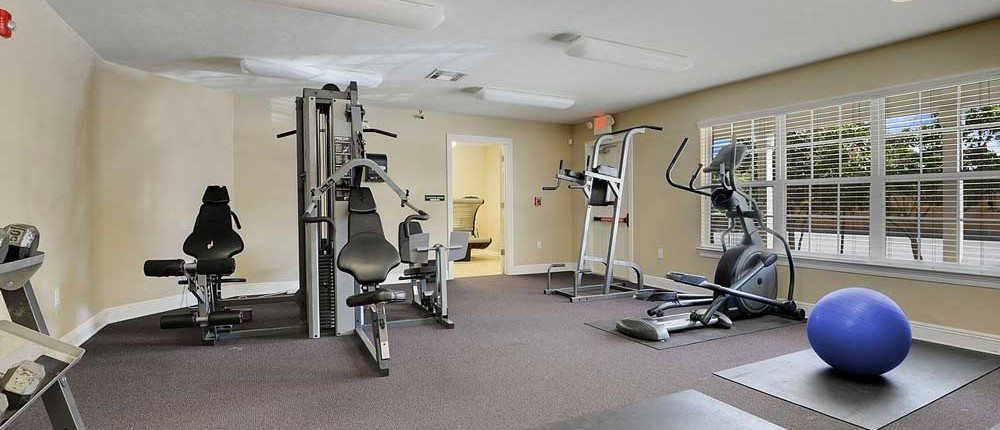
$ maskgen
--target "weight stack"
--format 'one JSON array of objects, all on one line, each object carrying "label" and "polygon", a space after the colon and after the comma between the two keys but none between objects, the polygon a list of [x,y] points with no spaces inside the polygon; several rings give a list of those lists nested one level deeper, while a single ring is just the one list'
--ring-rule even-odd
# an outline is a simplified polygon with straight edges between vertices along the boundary
[{"label": "weight stack", "polygon": [[335,278],[336,274],[335,263],[335,257],[331,254],[319,255],[318,262],[319,286],[319,322],[321,330],[330,329],[334,329],[336,322],[335,316],[337,299],[336,295]]}]

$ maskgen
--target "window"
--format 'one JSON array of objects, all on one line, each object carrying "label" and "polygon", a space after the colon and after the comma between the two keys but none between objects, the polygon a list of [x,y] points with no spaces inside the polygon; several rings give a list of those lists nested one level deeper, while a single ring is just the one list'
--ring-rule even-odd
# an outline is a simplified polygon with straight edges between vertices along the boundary
[{"label": "window", "polygon": [[[1000,77],[887,92],[840,103],[774,112],[768,116],[702,127],[703,158],[707,160],[724,145],[737,141],[750,149],[738,170],[741,185],[752,194],[766,214],[768,225],[786,234],[793,252],[817,258],[861,261],[1000,276]],[[703,246],[718,247],[728,223],[725,217],[704,205]]]},{"label": "window", "polygon": [[786,197],[785,222],[788,239],[793,251],[805,251],[813,253],[843,255],[865,258],[869,255],[869,231],[872,144],[871,121],[871,101],[851,103],[789,113],[785,117]]}]

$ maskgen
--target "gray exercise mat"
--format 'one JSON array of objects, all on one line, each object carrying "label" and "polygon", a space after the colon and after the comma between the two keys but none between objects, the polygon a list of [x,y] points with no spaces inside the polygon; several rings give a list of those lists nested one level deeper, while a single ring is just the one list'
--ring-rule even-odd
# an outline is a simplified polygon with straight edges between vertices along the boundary
[{"label": "gray exercise mat", "polygon": [[656,349],[661,350],[729,337],[753,333],[791,325],[803,323],[804,322],[771,315],[761,317],[735,321],[733,327],[728,329],[709,327],[676,332],[670,334],[670,338],[665,341],[650,341],[634,338],[621,333],[616,330],[618,320],[587,322],[586,325],[614,334],[618,336]]},{"label": "gray exercise mat", "polygon": [[745,430],[779,430],[783,428],[694,390],[687,390],[616,409],[606,410],[538,427],[537,430],[674,430],[709,429]]},{"label": "gray exercise mat", "polygon": [[868,429],[878,429],[899,419],[1000,367],[1000,356],[918,341],[914,341],[909,355],[899,367],[881,377],[862,380],[852,379],[835,372],[810,349],[718,372],[716,375],[748,387],[849,423]]}]

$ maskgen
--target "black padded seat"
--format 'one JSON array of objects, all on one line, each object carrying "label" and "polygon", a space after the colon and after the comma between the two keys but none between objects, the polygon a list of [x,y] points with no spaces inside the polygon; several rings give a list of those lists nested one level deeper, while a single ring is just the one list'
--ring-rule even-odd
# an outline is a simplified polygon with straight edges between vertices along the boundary
[{"label": "black padded seat", "polygon": [[401,263],[397,250],[383,236],[373,233],[365,233],[352,236],[342,249],[339,255],[338,264],[339,268],[353,277],[362,285],[376,285],[384,282],[390,271]]},{"label": "black padded seat", "polygon": [[351,296],[346,299],[346,303],[350,307],[366,306],[382,302],[388,302],[392,301],[405,300],[405,292],[398,292],[385,288],[376,288],[375,290],[357,294]]},{"label": "black padded seat", "polygon": [[184,242],[183,249],[184,253],[197,259],[220,258],[231,258],[244,250],[244,244],[240,236],[233,228],[233,221],[239,229],[239,220],[229,206],[230,198],[226,186],[211,185],[207,187],[202,199],[203,203],[200,208],[193,230]]},{"label": "black padded seat", "polygon": [[401,263],[400,256],[397,250],[385,239],[374,199],[370,189],[363,187],[356,187],[351,189],[348,204],[348,240],[340,252],[337,263],[338,268],[351,275],[359,284],[367,286],[380,284],[384,282],[390,271]]}]

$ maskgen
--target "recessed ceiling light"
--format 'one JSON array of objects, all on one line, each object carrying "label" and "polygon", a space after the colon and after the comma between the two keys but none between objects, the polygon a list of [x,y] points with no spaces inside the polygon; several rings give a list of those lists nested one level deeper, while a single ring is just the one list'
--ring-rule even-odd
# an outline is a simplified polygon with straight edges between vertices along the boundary
[{"label": "recessed ceiling light", "polygon": [[297,9],[333,15],[399,27],[425,31],[432,30],[441,24],[445,17],[442,9],[436,6],[403,0],[253,0],[257,1]]},{"label": "recessed ceiling light", "polygon": [[575,100],[570,98],[558,96],[488,87],[482,87],[476,94],[480,99],[493,102],[524,105],[560,109],[567,109],[575,104]]},{"label": "recessed ceiling light", "polygon": [[443,70],[439,69],[436,69],[429,74],[424,78],[443,81],[455,82],[458,81],[467,75],[467,74],[460,72]]},{"label": "recessed ceiling light", "polygon": [[686,56],[595,38],[584,36],[579,36],[571,41],[565,52],[568,55],[579,58],[612,63],[624,66],[662,72],[678,72],[690,69],[693,65],[693,61]]},{"label": "recessed ceiling light", "polygon": [[381,74],[359,71],[325,68],[288,61],[278,60],[266,60],[247,58],[240,61],[241,68],[245,73],[257,76],[291,80],[300,81],[308,81],[322,83],[332,83],[344,86],[351,82],[356,82],[359,87],[373,88],[378,86],[382,80]]}]

